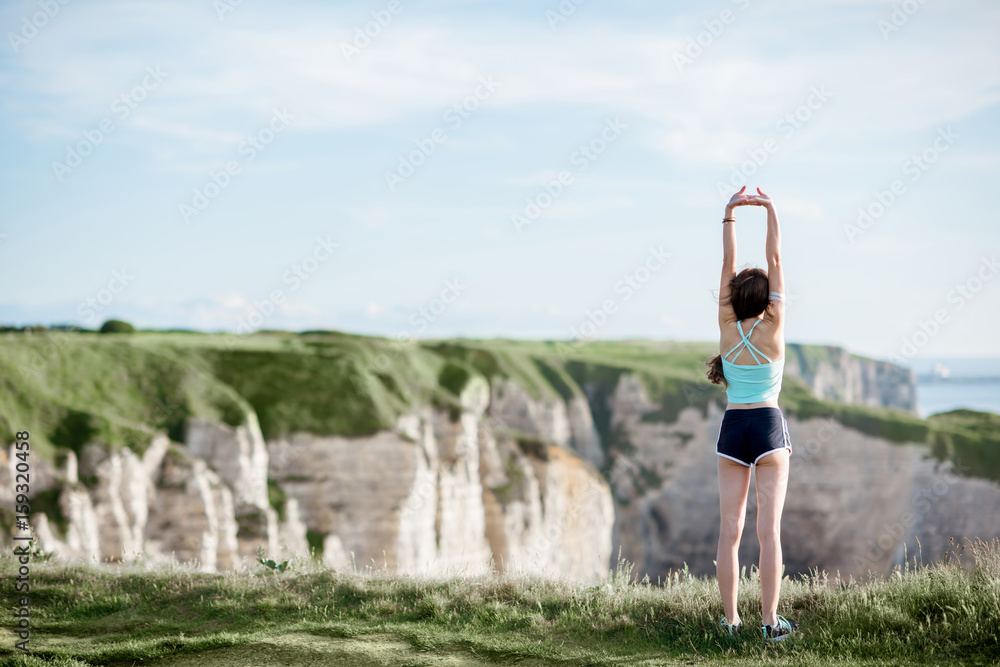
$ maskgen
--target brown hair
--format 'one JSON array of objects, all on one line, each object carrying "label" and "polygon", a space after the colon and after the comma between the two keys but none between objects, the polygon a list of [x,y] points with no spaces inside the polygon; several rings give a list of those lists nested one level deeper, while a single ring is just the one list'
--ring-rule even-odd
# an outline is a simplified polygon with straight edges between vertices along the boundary
[{"label": "brown hair", "polygon": [[[756,317],[766,310],[770,306],[769,293],[769,282],[767,273],[763,270],[758,268],[747,268],[735,275],[730,282],[731,295],[729,300],[738,321]],[[705,364],[708,366],[707,379],[714,384],[728,386],[723,373],[722,359],[721,354],[714,357]]]}]

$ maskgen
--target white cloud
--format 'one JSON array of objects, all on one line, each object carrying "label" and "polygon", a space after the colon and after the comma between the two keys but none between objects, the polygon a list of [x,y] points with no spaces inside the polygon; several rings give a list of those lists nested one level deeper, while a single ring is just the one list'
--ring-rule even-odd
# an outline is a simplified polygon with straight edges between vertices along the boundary
[{"label": "white cloud", "polygon": [[[96,114],[106,114],[111,100],[135,84],[149,60],[138,51],[152,42],[169,77],[131,122],[164,140],[185,142],[194,152],[211,152],[242,140],[237,128],[280,105],[297,113],[296,131],[316,131],[395,122],[429,110],[443,112],[472,91],[481,75],[490,74],[503,83],[488,104],[495,108],[544,102],[609,107],[653,122],[648,145],[684,162],[728,167],[744,159],[744,152],[774,132],[775,121],[801,105],[812,85],[826,84],[835,98],[807,130],[820,136],[842,133],[859,137],[921,129],[952,121],[1000,101],[1000,67],[969,68],[967,62],[999,63],[1000,46],[988,36],[989,26],[940,29],[949,49],[928,49],[922,42],[899,40],[889,48],[875,37],[843,49],[786,50],[783,55],[769,54],[759,46],[758,21],[774,21],[774,13],[746,14],[683,72],[678,72],[672,57],[689,36],[579,26],[543,40],[495,32],[483,23],[434,27],[398,19],[351,63],[346,61],[335,36],[349,33],[353,26],[342,12],[326,11],[304,24],[293,6],[285,7],[272,24],[249,28],[205,20],[204,12],[169,4],[117,3],[120,19],[109,23],[101,5],[77,7],[75,19],[52,26],[60,40],[24,55],[25,72],[9,84],[46,97],[30,115],[7,105],[19,123],[36,133],[75,137]],[[135,46],[102,47],[125,29],[140,30]],[[787,18],[787,33],[793,36],[804,15]],[[183,46],[170,43],[184,34]]]}]

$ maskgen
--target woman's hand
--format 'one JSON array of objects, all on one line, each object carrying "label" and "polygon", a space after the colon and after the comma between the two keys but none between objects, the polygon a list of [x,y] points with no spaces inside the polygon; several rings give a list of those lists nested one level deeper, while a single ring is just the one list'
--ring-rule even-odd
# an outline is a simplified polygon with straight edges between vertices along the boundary
[{"label": "woman's hand", "polygon": [[741,190],[735,194],[734,194],[725,208],[726,216],[727,218],[732,217],[733,209],[739,206],[750,205],[754,204],[754,196],[744,194],[746,187],[745,185]]},{"label": "woman's hand", "polygon": [[751,195],[745,196],[750,200],[749,204],[763,206],[769,209],[773,209],[773,200],[758,187],[757,191],[760,195]]}]

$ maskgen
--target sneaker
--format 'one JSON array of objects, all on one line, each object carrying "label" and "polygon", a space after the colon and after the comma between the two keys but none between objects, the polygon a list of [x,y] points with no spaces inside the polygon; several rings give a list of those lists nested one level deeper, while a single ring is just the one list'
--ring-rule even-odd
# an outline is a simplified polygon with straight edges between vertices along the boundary
[{"label": "sneaker", "polygon": [[761,626],[762,632],[765,638],[770,640],[777,641],[783,640],[789,637],[797,628],[797,624],[777,614],[777,624],[772,626],[766,625]]},{"label": "sneaker", "polygon": [[728,630],[730,637],[734,636],[739,635],[742,629],[743,625],[741,621],[734,625],[727,622],[725,617],[720,618],[720,624],[724,629]]}]

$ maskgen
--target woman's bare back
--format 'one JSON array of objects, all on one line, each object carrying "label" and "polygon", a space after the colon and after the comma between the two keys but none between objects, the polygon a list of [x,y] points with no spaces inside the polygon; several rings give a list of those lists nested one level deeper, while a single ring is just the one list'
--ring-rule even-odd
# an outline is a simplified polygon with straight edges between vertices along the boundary
[{"label": "woman's bare back", "polygon": [[[754,317],[741,321],[741,326],[744,334],[754,328],[748,339],[756,348],[773,362],[784,358],[784,345],[783,332],[772,319],[766,315],[762,318]],[[742,341],[735,318],[725,324],[721,329],[720,348],[720,354],[726,354]],[[750,351],[743,346],[738,350],[725,359],[737,365],[757,365]],[[759,319],[763,319],[755,328],[754,325]],[[768,363],[766,359],[760,359],[760,363]]]}]

